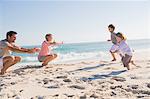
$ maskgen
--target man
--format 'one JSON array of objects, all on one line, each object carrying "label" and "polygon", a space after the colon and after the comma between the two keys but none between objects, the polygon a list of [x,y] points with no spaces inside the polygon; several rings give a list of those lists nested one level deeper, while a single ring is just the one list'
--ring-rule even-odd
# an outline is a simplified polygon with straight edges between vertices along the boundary
[{"label": "man", "polygon": [[7,31],[6,38],[6,39],[0,41],[0,73],[2,76],[5,72],[6,74],[6,70],[13,65],[21,61],[21,57],[19,56],[13,56],[12,57],[11,52],[24,53],[34,53],[38,51],[38,49],[36,48],[29,49],[18,47],[20,46],[17,46],[14,44],[16,39],[17,32],[13,31],[9,31],[8,33]]},{"label": "man", "polygon": [[118,48],[116,37],[115,38],[116,33],[114,33],[115,27],[113,24],[110,24],[108,27],[108,29],[111,34],[111,39],[106,41],[111,41],[113,44],[110,50],[110,52],[113,58],[112,61],[116,61],[115,54],[113,53],[116,53]]}]

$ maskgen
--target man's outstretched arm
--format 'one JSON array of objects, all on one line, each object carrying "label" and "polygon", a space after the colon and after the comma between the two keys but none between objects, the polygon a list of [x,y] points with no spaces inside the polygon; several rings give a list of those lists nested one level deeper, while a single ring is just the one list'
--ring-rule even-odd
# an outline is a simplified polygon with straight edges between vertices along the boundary
[{"label": "man's outstretched arm", "polygon": [[36,51],[36,49],[34,48],[30,49],[18,47],[19,46],[14,46],[8,45],[8,49],[14,52],[21,53],[35,53]]}]

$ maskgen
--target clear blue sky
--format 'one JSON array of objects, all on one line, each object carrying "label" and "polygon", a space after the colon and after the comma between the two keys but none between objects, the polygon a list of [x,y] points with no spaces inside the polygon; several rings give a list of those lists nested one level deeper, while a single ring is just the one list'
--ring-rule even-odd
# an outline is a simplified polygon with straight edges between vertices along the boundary
[{"label": "clear blue sky", "polygon": [[123,1],[105,0],[107,1],[97,0],[93,1],[88,0],[88,1],[84,0],[80,1],[81,0],[75,1],[53,1],[49,0],[41,1],[33,0],[35,1],[29,0],[18,1],[16,0],[1,0],[0,3],[0,39],[5,38],[6,32],[12,30],[18,32],[16,43],[20,45],[40,45],[43,40],[46,33],[50,33],[54,34],[54,37],[59,41],[63,41],[66,43],[90,42],[101,41],[106,41],[110,37],[110,33],[108,32],[107,27],[112,22],[116,27],[116,32],[120,31],[126,35],[128,39],[137,39],[150,38],[150,9],[150,4],[149,0],[131,0]]}]

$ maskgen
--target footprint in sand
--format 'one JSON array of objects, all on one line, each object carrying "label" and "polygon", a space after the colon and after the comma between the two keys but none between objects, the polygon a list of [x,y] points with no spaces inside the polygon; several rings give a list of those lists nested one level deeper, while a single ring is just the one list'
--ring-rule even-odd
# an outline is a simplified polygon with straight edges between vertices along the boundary
[{"label": "footprint in sand", "polygon": [[[150,91],[148,90],[135,89],[133,87],[133,89],[129,87],[129,88],[124,89],[128,92],[132,92],[134,94],[140,95],[138,94],[143,95],[150,95]],[[131,86],[132,86],[132,85],[131,84]],[[134,85],[134,87],[135,87],[135,86]]]},{"label": "footprint in sand", "polygon": [[9,84],[14,85],[16,84],[16,82],[12,82]]},{"label": "footprint in sand", "polygon": [[1,91],[1,90],[4,88],[0,88],[0,93]]},{"label": "footprint in sand", "polygon": [[76,96],[74,95],[69,95],[65,93],[64,95],[71,98],[72,97]]},{"label": "footprint in sand", "polygon": [[89,82],[91,80],[86,77],[83,77],[79,80],[86,82]]},{"label": "footprint in sand", "polygon": [[86,88],[78,85],[71,85],[73,86],[69,86],[69,88],[73,88],[82,90]]},{"label": "footprint in sand", "polygon": [[108,67],[104,68],[104,70],[116,70],[116,68],[112,67]]},{"label": "footprint in sand", "polygon": [[13,71],[13,73],[20,75],[25,75],[25,71],[22,69],[18,70]]},{"label": "footprint in sand", "polygon": [[25,90],[21,90],[18,92],[23,92]]},{"label": "footprint in sand", "polygon": [[129,87],[133,89],[138,89],[139,86],[137,85],[130,85],[126,86]]},{"label": "footprint in sand", "polygon": [[43,81],[44,84],[48,84],[49,80],[48,78],[44,78]]},{"label": "footprint in sand", "polygon": [[132,79],[139,79],[139,77],[133,76],[129,77]]},{"label": "footprint in sand", "polygon": [[98,95],[94,94],[93,94],[89,97],[91,98],[98,99],[99,98]]},{"label": "footprint in sand", "polygon": [[112,77],[112,79],[118,81],[123,82],[127,80],[123,77],[121,77],[115,76],[117,77]]},{"label": "footprint in sand", "polygon": [[137,97],[137,98],[141,98],[141,99],[145,97],[146,96],[140,95],[138,96]]},{"label": "footprint in sand", "polygon": [[86,62],[85,62],[81,62],[81,64],[90,64]]},{"label": "footprint in sand", "polygon": [[57,68],[56,71],[62,70],[62,68]]},{"label": "footprint in sand", "polygon": [[59,95],[60,94],[57,94],[53,95],[53,97],[58,97]]},{"label": "footprint in sand", "polygon": [[58,84],[54,84],[56,85],[51,85],[46,87],[46,88],[55,89],[56,88],[60,88]]},{"label": "footprint in sand", "polygon": [[45,97],[43,96],[38,96],[34,97],[29,98],[31,99],[45,99]]},{"label": "footprint in sand", "polygon": [[58,76],[55,78],[59,79],[63,78],[67,78],[67,76]]},{"label": "footprint in sand", "polygon": [[69,79],[65,79],[62,81],[67,82],[73,82]]},{"label": "footprint in sand", "polygon": [[147,87],[150,88],[150,83],[149,84],[148,82]]},{"label": "footprint in sand", "polygon": [[84,96],[80,96],[80,99],[87,99],[86,95],[82,95]]},{"label": "footprint in sand", "polygon": [[150,66],[145,67],[148,68],[150,68]]},{"label": "footprint in sand", "polygon": [[110,86],[110,89],[122,88],[122,85],[118,85],[116,86]]},{"label": "footprint in sand", "polygon": [[12,79],[8,77],[7,77],[4,79]]},{"label": "footprint in sand", "polygon": [[110,95],[112,96],[116,96],[117,94],[117,92],[116,94],[113,90]]},{"label": "footprint in sand", "polygon": [[1,85],[0,83],[0,87],[5,86],[7,85],[3,83]]}]

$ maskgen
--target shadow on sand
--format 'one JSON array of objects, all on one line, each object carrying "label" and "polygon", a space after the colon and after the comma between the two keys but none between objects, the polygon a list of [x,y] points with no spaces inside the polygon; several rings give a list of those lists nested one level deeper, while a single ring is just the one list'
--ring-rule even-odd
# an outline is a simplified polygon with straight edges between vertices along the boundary
[{"label": "shadow on sand", "polygon": [[95,66],[87,67],[82,68],[75,70],[69,72],[83,71],[86,71],[99,68],[99,67],[112,65],[113,64],[117,64],[115,63],[109,63],[105,64],[99,64]]},{"label": "shadow on sand", "polygon": [[38,69],[44,67],[40,65],[27,65],[27,66],[20,68],[17,69],[12,72],[18,74],[23,74],[24,70],[29,69]]},{"label": "shadow on sand", "polygon": [[92,77],[89,77],[88,80],[93,80],[100,79],[104,79],[110,77],[116,76],[127,71],[128,70],[120,70],[118,71],[113,71],[107,74],[100,74],[92,75]]}]

